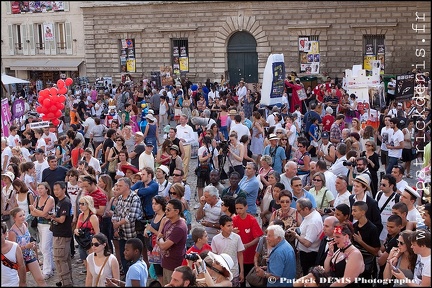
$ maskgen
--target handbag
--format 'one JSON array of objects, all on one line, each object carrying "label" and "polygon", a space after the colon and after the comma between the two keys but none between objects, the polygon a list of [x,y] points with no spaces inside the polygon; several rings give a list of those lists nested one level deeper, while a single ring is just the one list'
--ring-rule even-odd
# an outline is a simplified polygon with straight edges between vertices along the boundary
[{"label": "handbag", "polygon": [[79,229],[79,235],[74,235],[77,242],[83,249],[88,250],[91,248],[92,239],[91,230],[88,228],[82,228],[82,227],[89,219],[91,215],[91,213],[83,223],[82,223],[80,228]]},{"label": "handbag", "polygon": [[[96,279],[96,283],[95,281],[96,286],[99,286],[99,283],[100,277],[102,273],[104,267],[110,257],[108,256],[107,256],[102,266]],[[105,284],[104,282],[103,284]]]},{"label": "handbag", "polygon": [[37,228],[38,224],[38,219],[37,217],[33,217],[33,218],[30,223],[30,227],[35,228]]},{"label": "handbag", "polygon": [[256,270],[254,266],[249,272],[246,277],[246,281],[252,286],[257,287],[265,287],[267,283],[267,279],[263,277],[261,277],[256,274]]},{"label": "handbag", "polygon": [[[116,171],[117,166],[118,162],[118,159],[116,159],[114,160],[109,162],[108,168],[108,172],[111,173],[115,173]],[[113,155],[117,155],[118,153],[117,149],[115,147],[111,147],[114,149],[114,153],[116,153]]]},{"label": "handbag", "polygon": [[[1,215],[1,220],[2,222],[6,222],[10,220],[10,216],[9,214],[7,215]],[[5,207],[5,211],[9,210],[8,209],[9,203],[7,203]],[[10,200],[13,193],[12,191],[9,195],[8,199]]]}]

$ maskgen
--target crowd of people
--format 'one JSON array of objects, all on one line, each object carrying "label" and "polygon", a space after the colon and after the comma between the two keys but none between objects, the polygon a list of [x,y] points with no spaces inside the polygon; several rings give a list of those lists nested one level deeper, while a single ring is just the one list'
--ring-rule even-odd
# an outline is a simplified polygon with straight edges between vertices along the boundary
[{"label": "crowd of people", "polygon": [[[242,79],[234,88],[223,82],[193,83],[187,80],[160,88],[148,83],[110,85],[99,91],[94,87],[74,87],[68,93],[65,112],[58,126],[32,129],[30,124],[39,120],[34,112],[35,98],[25,94],[27,113],[10,124],[8,136],[1,137],[2,286],[26,286],[26,270],[30,272],[38,286],[46,286],[49,278],[56,277],[56,286],[73,286],[72,259],[79,258],[86,286],[155,286],[176,287],[209,286],[233,287],[324,286],[358,286],[365,283],[393,286],[430,286],[431,210],[428,195],[430,184],[430,100],[420,104],[414,100],[402,102],[392,98],[381,108],[379,128],[367,125],[357,106],[355,94],[348,95],[337,81],[331,78],[316,87],[305,87],[293,72],[285,81],[285,92],[280,105],[265,107],[260,105],[260,92],[250,90]],[[411,161],[423,161],[422,173],[412,176]],[[409,184],[406,180],[415,177],[424,184],[423,189]],[[300,89],[306,90],[306,101],[299,101]],[[196,157],[196,170],[191,164]]]}]

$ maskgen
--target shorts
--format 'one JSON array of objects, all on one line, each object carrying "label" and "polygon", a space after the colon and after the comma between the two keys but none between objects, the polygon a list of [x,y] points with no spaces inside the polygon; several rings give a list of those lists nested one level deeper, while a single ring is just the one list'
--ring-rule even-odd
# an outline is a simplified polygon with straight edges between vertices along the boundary
[{"label": "shorts", "polygon": [[381,149],[381,161],[382,165],[386,165],[388,162],[388,151],[385,151]]},{"label": "shorts", "polygon": [[154,115],[159,115],[159,110],[154,109],[153,112],[154,110]]},{"label": "shorts", "polygon": [[163,269],[160,264],[153,264],[154,270],[155,270],[155,274],[158,276],[163,276]]},{"label": "shorts", "polygon": [[413,152],[411,148],[408,149],[404,148],[402,152],[402,161],[405,162],[409,162],[415,159],[415,155],[417,154],[413,153]]},{"label": "shorts", "polygon": [[197,188],[204,188],[206,186],[210,184],[209,176],[208,176],[205,178],[197,177]]}]

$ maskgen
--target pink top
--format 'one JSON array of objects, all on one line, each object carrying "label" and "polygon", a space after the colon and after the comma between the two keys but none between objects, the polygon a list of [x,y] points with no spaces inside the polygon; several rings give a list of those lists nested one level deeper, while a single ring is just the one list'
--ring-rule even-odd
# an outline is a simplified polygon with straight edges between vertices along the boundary
[{"label": "pink top", "polygon": [[227,126],[227,119],[229,115],[228,114],[226,115],[220,115],[219,117],[221,121],[221,127],[226,126]]}]

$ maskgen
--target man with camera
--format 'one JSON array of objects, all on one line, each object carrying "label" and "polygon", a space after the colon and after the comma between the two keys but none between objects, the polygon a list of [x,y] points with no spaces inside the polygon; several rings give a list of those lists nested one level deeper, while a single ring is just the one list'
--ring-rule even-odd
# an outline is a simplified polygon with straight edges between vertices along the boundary
[{"label": "man with camera", "polygon": [[367,166],[368,162],[366,157],[360,157],[356,158],[352,157],[348,161],[344,161],[343,164],[344,166],[348,167],[349,173],[348,177],[349,185],[353,185],[353,179],[354,179],[359,175],[361,175],[368,179],[370,184],[371,175]]}]

